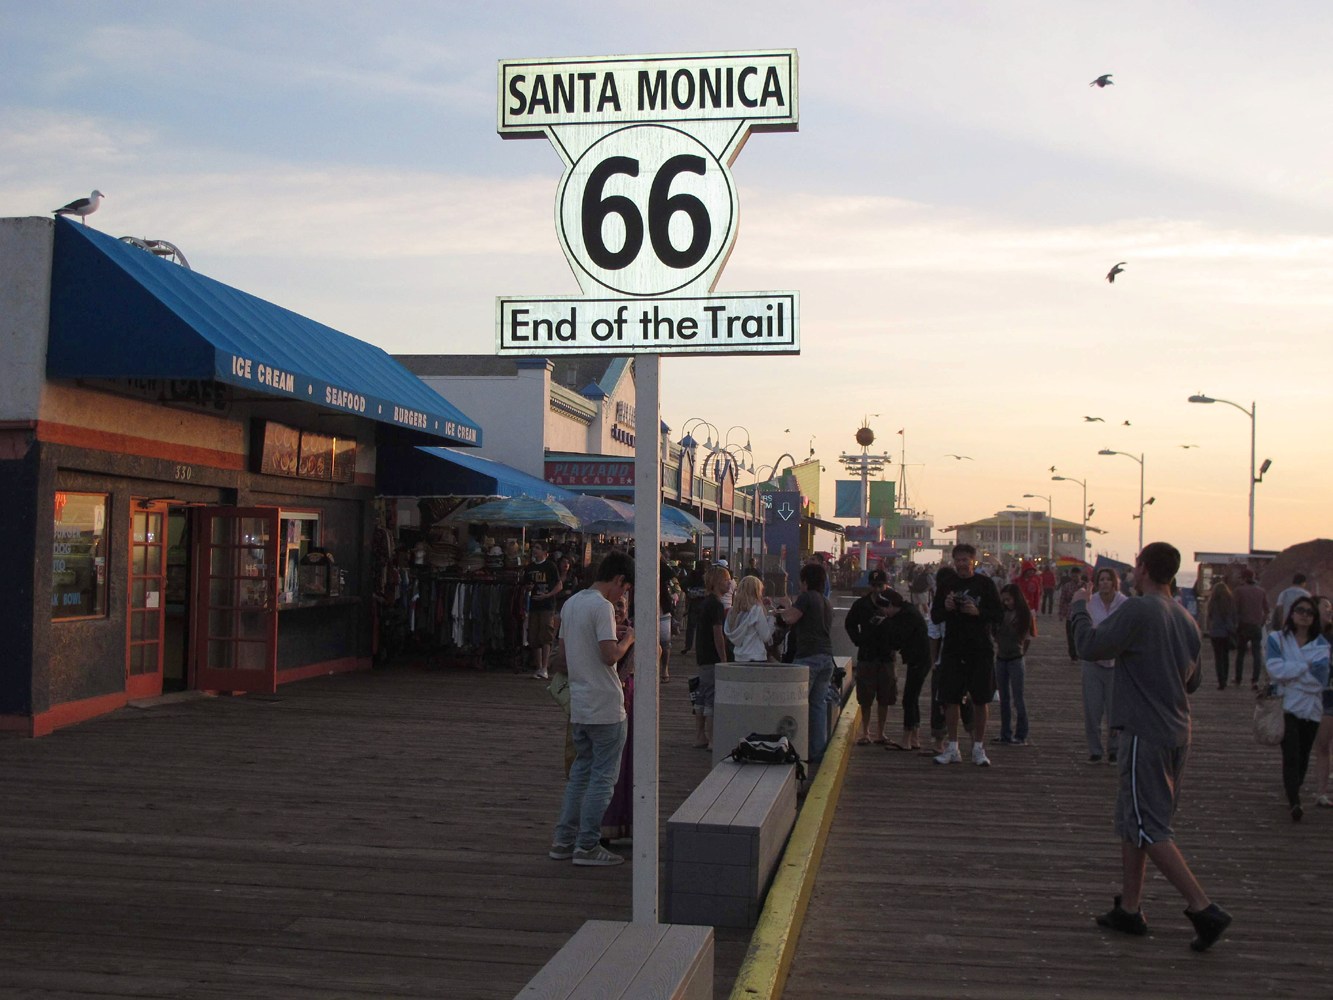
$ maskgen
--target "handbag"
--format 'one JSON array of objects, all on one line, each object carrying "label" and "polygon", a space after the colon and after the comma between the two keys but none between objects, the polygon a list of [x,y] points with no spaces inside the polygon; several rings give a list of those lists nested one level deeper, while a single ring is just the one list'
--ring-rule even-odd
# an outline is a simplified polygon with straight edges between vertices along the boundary
[{"label": "handbag", "polygon": [[1284,739],[1285,723],[1282,697],[1277,685],[1271,682],[1265,672],[1256,699],[1256,705],[1254,711],[1254,734],[1256,742],[1261,745],[1270,746],[1280,745]]}]

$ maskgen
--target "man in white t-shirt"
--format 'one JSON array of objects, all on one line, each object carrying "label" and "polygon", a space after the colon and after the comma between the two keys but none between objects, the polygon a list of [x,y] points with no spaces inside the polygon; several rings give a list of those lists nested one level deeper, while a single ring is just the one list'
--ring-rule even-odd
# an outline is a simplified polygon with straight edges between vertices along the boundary
[{"label": "man in white t-shirt", "polygon": [[632,627],[618,637],[613,606],[630,590],[634,576],[634,560],[625,553],[614,550],[602,560],[592,586],[569,597],[561,612],[560,637],[568,669],[571,725],[575,754],[548,857],[557,860],[571,860],[577,866],[605,866],[621,864],[625,858],[600,846],[601,820],[613,796],[627,733],[627,723],[623,692],[615,667],[635,641]]}]

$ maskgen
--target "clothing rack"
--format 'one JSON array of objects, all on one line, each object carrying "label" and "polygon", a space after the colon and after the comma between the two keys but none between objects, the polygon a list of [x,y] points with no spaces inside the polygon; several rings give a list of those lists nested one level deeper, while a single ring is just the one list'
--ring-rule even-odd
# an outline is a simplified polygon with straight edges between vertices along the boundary
[{"label": "clothing rack", "polygon": [[426,569],[415,574],[410,625],[413,634],[439,655],[440,662],[445,665],[461,665],[482,669],[518,665],[523,655],[523,593],[517,573],[503,572],[480,575],[463,575],[435,569]]}]

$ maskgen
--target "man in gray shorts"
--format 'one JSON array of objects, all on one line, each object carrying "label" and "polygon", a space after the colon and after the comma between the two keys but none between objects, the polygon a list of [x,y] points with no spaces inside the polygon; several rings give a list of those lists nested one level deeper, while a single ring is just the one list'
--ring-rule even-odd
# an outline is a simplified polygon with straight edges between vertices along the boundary
[{"label": "man in gray shorts", "polygon": [[1203,952],[1221,936],[1233,918],[1209,899],[1175,842],[1171,826],[1190,740],[1190,709],[1187,694],[1198,688],[1201,641],[1196,624],[1171,597],[1170,585],[1181,563],[1180,552],[1165,541],[1145,545],[1134,566],[1133,579],[1139,594],[1094,629],[1087,608],[1087,590],[1075,593],[1070,624],[1079,657],[1088,660],[1116,658],[1111,727],[1120,730],[1119,783],[1114,826],[1122,841],[1123,892],[1115,897],[1113,909],[1095,919],[1100,926],[1132,935],[1147,935],[1148,925],[1139,907],[1149,858],[1187,901],[1185,913],[1196,929],[1190,948]]}]

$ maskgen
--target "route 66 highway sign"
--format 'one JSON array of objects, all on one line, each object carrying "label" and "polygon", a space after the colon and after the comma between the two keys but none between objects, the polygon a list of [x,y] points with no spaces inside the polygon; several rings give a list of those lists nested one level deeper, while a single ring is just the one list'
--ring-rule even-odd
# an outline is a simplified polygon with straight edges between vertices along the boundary
[{"label": "route 66 highway sign", "polygon": [[504,137],[547,136],[567,164],[556,199],[555,228],[584,297],[502,297],[497,300],[497,350],[509,354],[592,353],[799,353],[799,297],[797,292],[745,292],[715,299],[711,294],[735,242],[739,212],[730,166],[752,131],[794,131],[798,124],[797,57],[794,49],[762,52],[517,60],[500,61],[498,131]]}]

